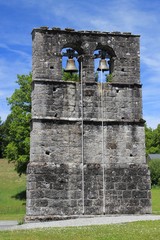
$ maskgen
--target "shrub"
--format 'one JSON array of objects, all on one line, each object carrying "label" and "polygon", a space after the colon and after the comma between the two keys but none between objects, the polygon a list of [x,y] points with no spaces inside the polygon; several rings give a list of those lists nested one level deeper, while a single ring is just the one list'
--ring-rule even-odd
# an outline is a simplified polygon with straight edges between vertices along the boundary
[{"label": "shrub", "polygon": [[149,166],[151,174],[151,182],[152,186],[155,185],[159,185],[160,187],[160,159],[152,159],[154,160],[150,160],[148,164],[149,164]]}]

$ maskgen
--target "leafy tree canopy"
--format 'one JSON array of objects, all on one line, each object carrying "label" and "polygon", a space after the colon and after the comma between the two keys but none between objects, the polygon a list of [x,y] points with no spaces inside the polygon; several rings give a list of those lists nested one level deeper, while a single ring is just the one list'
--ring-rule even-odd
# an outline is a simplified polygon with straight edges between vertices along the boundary
[{"label": "leafy tree canopy", "polygon": [[0,158],[2,158],[3,154],[3,126],[2,121],[0,116]]},{"label": "leafy tree canopy", "polygon": [[151,184],[154,185],[159,185],[160,187],[160,160],[158,159],[154,159],[149,161],[149,166],[151,174]]},{"label": "leafy tree canopy", "polygon": [[17,78],[18,78],[17,82],[19,85],[19,89],[16,89],[11,97],[7,99],[9,104],[11,108],[11,113],[8,117],[7,119],[8,133],[7,141],[8,143],[5,149],[6,156],[9,160],[10,161],[14,161],[17,172],[21,175],[21,174],[26,172],[27,162],[28,164],[29,159],[29,155],[30,135],[30,131],[31,109],[31,87],[32,75],[30,74],[28,75],[18,75]]},{"label": "leafy tree canopy", "polygon": [[160,125],[159,123],[156,129],[148,128],[146,124],[145,129],[145,139],[146,149],[146,153],[149,154],[149,153],[151,154],[160,153]]},{"label": "leafy tree canopy", "polygon": [[79,80],[79,75],[76,73],[65,72],[63,68],[62,75],[62,80],[67,81],[71,81],[78,82]]}]

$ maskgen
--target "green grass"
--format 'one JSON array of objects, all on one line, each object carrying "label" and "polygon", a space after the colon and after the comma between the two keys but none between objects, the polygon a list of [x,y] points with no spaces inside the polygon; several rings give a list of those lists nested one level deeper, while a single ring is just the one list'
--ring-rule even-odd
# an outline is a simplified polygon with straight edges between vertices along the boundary
[{"label": "green grass", "polygon": [[25,202],[24,197],[26,185],[26,180],[25,176],[23,176],[19,177],[14,169],[14,167],[13,163],[8,163],[7,159],[0,159],[0,220],[20,220],[24,217],[25,213]]},{"label": "green grass", "polygon": [[6,231],[0,232],[0,240],[23,240],[21,239],[30,240],[46,240],[44,239],[51,240],[107,240],[160,240],[160,221],[144,221],[140,222],[122,224],[104,225],[99,226],[79,227],[54,228],[38,229],[32,230],[10,231]]},{"label": "green grass", "polygon": [[155,214],[160,214],[160,187],[158,188],[159,187],[156,187],[152,188],[152,213]]}]

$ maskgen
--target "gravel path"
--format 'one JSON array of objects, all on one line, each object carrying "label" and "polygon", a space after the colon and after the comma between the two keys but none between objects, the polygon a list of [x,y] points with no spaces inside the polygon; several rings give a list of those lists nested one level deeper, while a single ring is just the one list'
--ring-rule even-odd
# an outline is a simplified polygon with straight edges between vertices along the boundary
[{"label": "gravel path", "polygon": [[112,215],[110,216],[106,216],[92,217],[88,218],[90,217],[83,218],[85,217],[75,219],[65,220],[56,221],[44,222],[30,223],[26,223],[22,225],[17,225],[18,223],[14,221],[0,221],[0,230],[13,230],[32,229],[39,228],[58,227],[62,227],[81,226],[97,225],[112,224],[125,223],[130,222],[141,221],[146,220],[144,221],[153,220],[160,220],[160,215],[116,215]]}]

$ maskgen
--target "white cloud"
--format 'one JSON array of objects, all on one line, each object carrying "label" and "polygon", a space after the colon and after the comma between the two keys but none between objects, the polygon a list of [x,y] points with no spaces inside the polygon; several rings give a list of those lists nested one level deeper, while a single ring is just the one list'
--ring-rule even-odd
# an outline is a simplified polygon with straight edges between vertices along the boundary
[{"label": "white cloud", "polygon": [[6,52],[11,52],[16,54],[20,56],[17,57],[21,57],[25,59],[25,61],[28,61],[29,62],[31,58],[31,55],[27,53],[24,51],[22,51],[12,47],[12,48],[7,45],[3,43],[0,43],[0,48],[6,50],[8,51]]}]

